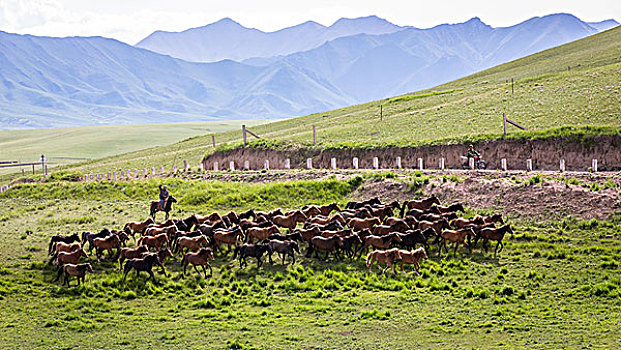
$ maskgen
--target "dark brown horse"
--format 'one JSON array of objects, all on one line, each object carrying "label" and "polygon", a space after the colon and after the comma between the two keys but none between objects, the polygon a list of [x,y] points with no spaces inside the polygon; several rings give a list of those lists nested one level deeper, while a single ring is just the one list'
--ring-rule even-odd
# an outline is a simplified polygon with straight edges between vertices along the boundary
[{"label": "dark brown horse", "polygon": [[494,253],[494,256],[503,249],[504,245],[502,241],[506,233],[510,233],[513,234],[513,231],[509,223],[499,228],[484,228],[479,231],[477,237],[483,239],[483,247],[487,253],[487,245],[488,241],[496,241],[497,243]]},{"label": "dark brown horse", "polygon": [[298,222],[303,223],[307,220],[307,216],[302,212],[297,210],[287,215],[277,215],[272,218],[272,221],[275,225],[292,230],[296,227]]},{"label": "dark brown horse", "polygon": [[401,217],[403,217],[406,210],[413,209],[425,210],[430,208],[434,204],[440,205],[441,204],[438,198],[435,195],[428,198],[421,200],[405,200],[401,208]]},{"label": "dark brown horse", "polygon": [[146,255],[144,258],[131,259],[127,261],[124,267],[123,278],[123,282],[125,281],[127,274],[132,270],[130,269],[135,269],[137,278],[141,271],[144,271],[148,273],[151,279],[155,282],[155,278],[152,269],[154,265],[159,266],[162,270],[165,276],[167,275],[163,266],[158,258],[157,254],[154,253]]},{"label": "dark brown horse", "polygon": [[266,253],[269,257],[273,253],[272,248],[269,243],[262,243],[260,244],[244,244],[235,248],[233,258],[234,260],[238,255],[239,257],[240,268],[244,268],[247,264],[246,259],[248,257],[253,257],[257,259],[257,267],[260,268],[263,262],[261,257]]},{"label": "dark brown horse", "polygon": [[176,198],[174,196],[170,195],[167,199],[163,210],[160,210],[159,205],[159,201],[152,201],[150,207],[150,216],[155,219],[155,216],[158,211],[164,211],[165,213],[165,218],[168,219],[169,215],[169,213],[172,209],[172,204],[177,202]]},{"label": "dark brown horse", "polygon": [[120,253],[119,259],[120,269],[122,269],[123,263],[126,259],[133,259],[142,257],[144,253],[146,253],[149,251],[147,246],[143,245],[140,246],[136,248],[121,248]]},{"label": "dark brown horse", "polygon": [[[119,237],[113,234],[103,238],[97,238],[93,239],[93,244],[95,248],[98,261],[99,261],[104,250],[106,250],[111,258],[112,256],[115,262],[120,253],[121,248],[121,243]],[[117,248],[117,253],[113,257],[112,249]]]},{"label": "dark brown horse", "polygon": [[[292,260],[292,265],[295,264],[295,253],[300,254],[299,246],[297,242],[289,240],[270,240],[263,242],[269,244],[272,250],[272,253],[278,253],[278,254],[281,259],[283,264],[287,263],[286,262],[286,257],[290,256]],[[269,256],[270,263],[273,264],[272,257],[271,253]]]},{"label": "dark brown horse", "polygon": [[51,255],[53,250],[55,247],[55,243],[60,242],[67,243],[80,242],[80,240],[79,235],[76,233],[71,235],[67,236],[59,234],[51,237],[48,250],[48,255]]},{"label": "dark brown horse", "polygon": [[69,263],[74,264],[78,264],[81,257],[84,257],[88,259],[88,256],[85,251],[81,248],[71,252],[62,252],[58,253],[57,258],[57,262],[59,270],[63,264]]},{"label": "dark brown horse", "polygon": [[332,252],[336,260],[340,260],[339,251],[343,246],[343,240],[341,236],[336,235],[331,237],[327,238],[320,236],[316,236],[311,238],[306,255],[309,258],[314,251],[316,258],[319,258],[317,251],[325,251],[326,253],[324,260],[328,258],[330,252]]}]

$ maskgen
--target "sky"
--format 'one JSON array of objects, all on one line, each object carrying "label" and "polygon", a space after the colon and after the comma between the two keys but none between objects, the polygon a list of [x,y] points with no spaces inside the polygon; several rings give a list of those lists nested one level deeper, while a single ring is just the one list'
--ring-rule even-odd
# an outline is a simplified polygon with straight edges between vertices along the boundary
[{"label": "sky", "polygon": [[245,26],[266,31],[272,31],[311,20],[327,26],[344,17],[351,18],[376,15],[398,25],[427,28],[444,23],[461,23],[475,16],[493,27],[511,26],[532,17],[562,12],[573,14],[585,21],[598,21],[613,18],[621,22],[621,0],[518,0],[471,0],[467,1],[417,0],[198,0],[0,0],[0,30],[13,33],[47,36],[101,36],[113,38],[133,45],[156,30],[179,31],[208,24],[225,17],[231,18]]}]

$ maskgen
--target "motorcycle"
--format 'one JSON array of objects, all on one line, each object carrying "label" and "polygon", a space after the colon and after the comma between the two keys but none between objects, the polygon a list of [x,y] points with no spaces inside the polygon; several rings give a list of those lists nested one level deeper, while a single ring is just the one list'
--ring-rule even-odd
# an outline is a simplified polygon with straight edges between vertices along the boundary
[{"label": "motorcycle", "polygon": [[[484,160],[479,156],[475,156],[474,159],[474,169],[486,169],[486,161]],[[470,166],[468,157],[464,156],[460,156],[463,161],[464,159],[464,163],[462,163],[462,169],[470,169]]]}]

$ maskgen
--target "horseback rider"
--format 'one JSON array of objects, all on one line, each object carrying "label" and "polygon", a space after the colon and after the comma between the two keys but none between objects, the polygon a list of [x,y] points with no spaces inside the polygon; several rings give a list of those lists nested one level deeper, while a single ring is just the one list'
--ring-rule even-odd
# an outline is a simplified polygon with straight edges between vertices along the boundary
[{"label": "horseback rider", "polygon": [[159,204],[159,210],[162,211],[163,211],[165,207],[165,203],[169,196],[169,193],[166,185],[159,185],[159,191],[160,189],[159,196],[160,199]]},{"label": "horseback rider", "polygon": [[467,154],[468,162],[470,158],[474,158],[476,162],[479,157],[480,157],[480,153],[473,148],[475,147],[471,144],[470,144],[467,151]]}]

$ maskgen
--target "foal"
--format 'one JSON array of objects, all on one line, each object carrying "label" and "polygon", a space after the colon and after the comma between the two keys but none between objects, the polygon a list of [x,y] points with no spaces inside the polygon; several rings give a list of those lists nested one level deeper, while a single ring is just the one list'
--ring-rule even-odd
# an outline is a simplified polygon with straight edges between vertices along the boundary
[{"label": "foal", "polygon": [[83,264],[67,264],[58,270],[57,276],[54,282],[58,281],[58,280],[63,273],[65,274],[63,285],[70,286],[69,281],[69,276],[73,276],[77,277],[78,285],[79,287],[80,283],[80,279],[83,283],[87,271],[93,273],[92,267],[90,263],[85,263]]}]

